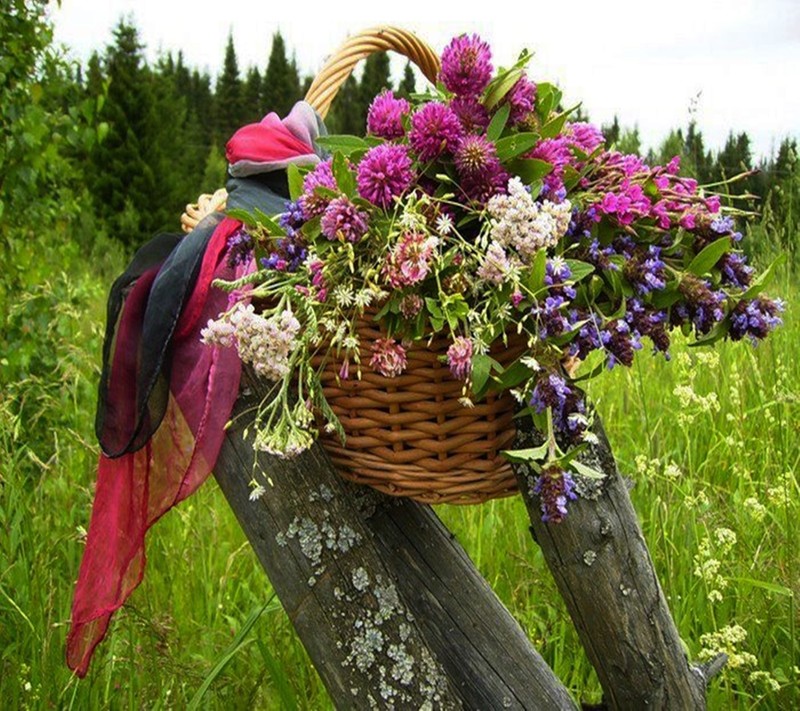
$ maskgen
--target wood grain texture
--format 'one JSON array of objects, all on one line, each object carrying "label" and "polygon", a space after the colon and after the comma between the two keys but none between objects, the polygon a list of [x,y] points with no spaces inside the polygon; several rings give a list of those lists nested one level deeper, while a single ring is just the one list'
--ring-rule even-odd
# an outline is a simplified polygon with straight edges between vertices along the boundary
[{"label": "wood grain texture", "polygon": [[[216,477],[337,708],[575,709],[569,694],[533,648],[512,616],[507,612],[461,548],[429,507],[395,499],[344,481],[333,468],[325,452],[318,446],[290,461],[260,453],[256,456],[244,432],[261,395],[259,381],[248,378],[215,470]],[[249,500],[254,463],[270,480],[266,493],[256,501]]]},{"label": "wood grain texture", "polygon": [[[604,692],[604,705],[613,709],[705,709],[705,688],[712,668],[690,665],[665,599],[624,481],[620,475],[602,426],[597,420],[595,430],[600,442],[583,459],[606,475],[601,482],[579,481],[592,492],[593,498],[582,497],[570,503],[568,516],[559,524],[542,523],[539,497],[532,493],[535,476],[527,465],[515,464],[518,482],[530,516],[532,534],[542,551],[568,609],[586,652],[597,673]],[[518,433],[517,447],[535,447],[541,441],[528,421]]]}]

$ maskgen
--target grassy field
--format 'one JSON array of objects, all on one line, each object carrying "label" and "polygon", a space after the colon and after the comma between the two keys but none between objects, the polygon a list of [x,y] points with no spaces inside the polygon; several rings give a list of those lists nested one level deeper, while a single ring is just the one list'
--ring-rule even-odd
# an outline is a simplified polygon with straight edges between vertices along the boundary
[{"label": "grassy field", "polygon": [[[101,246],[89,260],[75,249],[27,266],[23,254],[13,255],[20,274],[6,274],[0,293],[0,313],[6,314],[5,335],[14,345],[0,356],[0,519],[0,703],[3,708],[184,708],[194,699],[204,708],[329,709],[324,690],[278,603],[269,601],[273,591],[213,481],[161,522],[150,534],[146,580],[116,618],[86,680],[77,683],[62,663],[72,591],[90,507],[96,452],[92,426],[106,288],[122,264],[120,255]],[[726,672],[713,684],[709,700],[711,709],[800,708],[798,618],[798,462],[800,455],[798,384],[800,380],[800,293],[786,269],[770,290],[788,301],[784,327],[756,350],[745,343],[722,343],[713,353],[676,346],[671,363],[644,356],[631,371],[616,369],[591,388],[622,469],[637,482],[632,495],[680,632],[693,659],[724,649],[732,658]],[[478,507],[439,509],[484,575],[576,698],[598,702],[601,693],[539,552],[527,532],[525,511],[518,500],[505,500]]]}]

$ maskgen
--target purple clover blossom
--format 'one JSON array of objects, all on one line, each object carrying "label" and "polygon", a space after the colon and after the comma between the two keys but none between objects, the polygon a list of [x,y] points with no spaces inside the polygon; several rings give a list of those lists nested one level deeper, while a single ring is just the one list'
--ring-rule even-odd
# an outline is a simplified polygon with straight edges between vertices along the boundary
[{"label": "purple clover blossom", "polygon": [[651,244],[645,253],[643,250],[637,250],[632,258],[627,261],[624,267],[624,273],[639,295],[644,295],[654,291],[666,289],[666,264],[661,259],[661,248]]},{"label": "purple clover blossom", "polygon": [[538,305],[532,309],[533,316],[537,319],[539,336],[544,339],[561,335],[569,330],[570,324],[564,314],[564,308],[567,303],[565,299],[561,296],[548,296],[542,305]]},{"label": "purple clover blossom", "polygon": [[541,140],[529,153],[525,154],[525,158],[532,158],[542,160],[553,165],[553,170],[543,180],[543,190],[549,194],[563,188],[563,175],[565,166],[570,163],[573,157],[568,140],[565,135]]},{"label": "purple clover blossom", "polygon": [[747,336],[754,345],[765,338],[774,329],[783,323],[779,315],[786,308],[781,300],[773,299],[760,295],[753,300],[740,300],[731,312],[731,321],[730,336],[732,340],[740,340]]},{"label": "purple clover blossom", "polygon": [[474,34],[470,36],[464,35],[453,38],[442,53],[440,79],[448,90],[460,97],[477,97],[486,87],[490,81],[493,70],[491,59],[491,50],[488,44],[480,39],[478,35]]},{"label": "purple clover blossom", "polygon": [[411,120],[411,128],[408,136],[410,144],[421,161],[429,161],[434,159],[444,152],[452,154],[456,151],[463,137],[463,128],[455,112],[448,106],[439,102],[429,102],[414,113]]},{"label": "purple clover blossom", "polygon": [[359,195],[363,198],[380,207],[387,208],[391,206],[394,199],[404,193],[410,186],[415,178],[412,169],[412,162],[405,145],[383,144],[372,148],[365,154],[358,166],[357,182]]},{"label": "purple clover blossom", "polygon": [[495,159],[486,164],[484,170],[480,173],[463,177],[461,187],[466,196],[472,201],[481,205],[488,203],[490,199],[496,195],[506,194],[510,176],[501,164],[499,160]]},{"label": "purple clover blossom", "polygon": [[477,135],[466,135],[461,141],[454,155],[456,168],[461,176],[476,176],[493,169],[497,159],[495,145],[483,136]]},{"label": "purple clover blossom", "polygon": [[633,332],[627,322],[621,319],[617,319],[607,323],[600,333],[601,343],[607,354],[607,366],[610,371],[617,363],[628,367],[632,365],[635,351],[641,349],[642,345],[637,334]]},{"label": "purple clover blossom", "polygon": [[745,289],[751,284],[754,269],[746,264],[747,260],[746,255],[731,252],[724,255],[721,259],[719,265],[721,269],[721,280],[723,284],[729,285],[739,289]]},{"label": "purple clover blossom", "polygon": [[523,75],[513,86],[506,96],[506,101],[510,107],[509,122],[512,126],[523,122],[529,117],[534,108],[536,93],[536,86],[527,76]]},{"label": "purple clover blossom", "polygon": [[316,165],[314,169],[305,176],[303,183],[303,193],[298,201],[306,221],[323,213],[331,198],[316,193],[316,188],[323,187],[334,191],[338,189],[332,170],[332,160],[327,160]]},{"label": "purple clover blossom", "polygon": [[340,238],[352,243],[358,242],[366,233],[369,226],[369,216],[367,212],[359,209],[346,197],[340,197],[331,201],[322,216],[321,227],[322,234],[329,240],[336,240]]},{"label": "purple clover blossom", "polygon": [[484,105],[474,98],[462,97],[456,97],[450,102],[450,106],[458,118],[463,128],[466,133],[482,133],[488,126],[490,122],[489,112]]},{"label": "purple clover blossom", "polygon": [[375,97],[369,108],[367,119],[367,132],[378,137],[390,140],[402,137],[405,133],[402,119],[410,112],[410,103],[404,98],[395,98],[392,91],[385,91]]},{"label": "purple clover blossom", "polygon": [[252,237],[243,229],[238,229],[228,238],[227,243],[228,252],[227,259],[227,263],[229,267],[233,268],[237,266],[246,264],[252,257],[253,253],[254,243]]},{"label": "purple clover blossom", "polygon": [[574,480],[569,472],[563,469],[557,464],[553,463],[544,467],[533,488],[533,493],[540,497],[540,506],[542,513],[542,521],[546,523],[559,523],[564,520],[568,512],[567,508],[568,502],[577,499]]}]

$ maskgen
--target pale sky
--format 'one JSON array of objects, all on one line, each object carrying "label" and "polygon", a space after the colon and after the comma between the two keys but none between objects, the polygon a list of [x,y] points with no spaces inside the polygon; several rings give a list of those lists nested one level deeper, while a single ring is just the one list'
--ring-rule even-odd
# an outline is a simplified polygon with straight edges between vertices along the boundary
[{"label": "pale sky", "polygon": [[[63,0],[60,9],[53,9],[57,39],[73,48],[75,57],[83,59],[110,42],[112,28],[123,14],[134,19],[151,60],[161,52],[182,50],[187,64],[215,72],[221,66],[228,33],[232,31],[242,73],[250,64],[266,67],[272,33],[279,28],[303,73],[315,73],[329,54],[351,33],[379,24],[393,24],[412,30],[440,51],[454,34],[477,32],[493,46],[496,65],[511,63],[524,46],[536,53],[528,71],[533,80],[559,83],[569,104],[581,101],[595,123],[609,122],[616,112],[624,125],[638,124],[645,146],[657,145],[671,128],[687,125],[691,101],[699,94],[695,116],[709,147],[721,148],[730,129],[749,132],[757,155],[770,153],[785,135],[800,137],[800,0],[577,0],[468,3],[437,0],[307,2],[174,0]],[[395,76],[403,64],[396,62]]]}]

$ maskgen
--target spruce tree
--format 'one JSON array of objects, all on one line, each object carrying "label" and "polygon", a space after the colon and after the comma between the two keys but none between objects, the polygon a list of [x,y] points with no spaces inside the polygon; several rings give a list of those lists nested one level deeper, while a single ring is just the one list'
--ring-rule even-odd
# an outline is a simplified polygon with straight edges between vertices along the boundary
[{"label": "spruce tree", "polygon": [[352,73],[342,85],[332,105],[331,110],[326,120],[326,124],[330,133],[358,135],[364,135],[366,128],[366,117],[360,101],[359,85]]},{"label": "spruce tree", "polygon": [[359,103],[360,123],[362,130],[366,122],[367,111],[375,96],[385,89],[393,89],[390,77],[390,63],[388,54],[384,51],[370,55],[365,62],[364,69],[359,87]]},{"label": "spruce tree", "polygon": [[107,219],[113,233],[128,244],[140,244],[152,231],[159,218],[155,216],[162,195],[153,166],[155,146],[153,140],[156,121],[151,76],[144,62],[143,47],[139,40],[137,28],[122,19],[113,31],[114,41],[105,52],[105,67],[110,86],[102,115],[110,127],[106,139],[93,152],[94,168],[91,172],[92,192],[98,214]]},{"label": "spruce tree", "polygon": [[259,121],[266,112],[262,110],[261,103],[262,85],[262,81],[260,73],[257,67],[252,67],[248,70],[245,82],[243,95],[244,115],[244,123],[253,123]]},{"label": "spruce tree", "polygon": [[407,99],[416,91],[416,78],[410,61],[405,64],[402,80],[398,86],[397,95]]},{"label": "spruce tree", "polygon": [[287,57],[285,42],[280,32],[276,32],[273,36],[271,49],[267,67],[263,80],[262,89],[262,109],[264,113],[275,112],[282,117],[286,115],[301,95],[298,72],[294,59],[290,62]]},{"label": "spruce tree", "polygon": [[240,77],[238,65],[232,34],[229,34],[222,72],[217,80],[214,99],[215,113],[215,127],[217,140],[224,144],[243,123],[242,83]]}]

